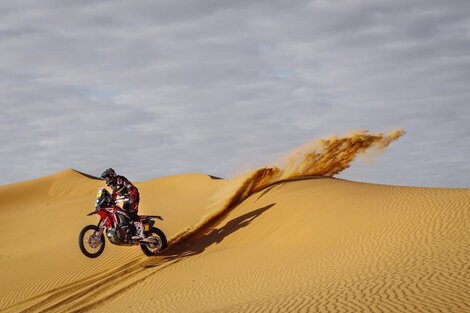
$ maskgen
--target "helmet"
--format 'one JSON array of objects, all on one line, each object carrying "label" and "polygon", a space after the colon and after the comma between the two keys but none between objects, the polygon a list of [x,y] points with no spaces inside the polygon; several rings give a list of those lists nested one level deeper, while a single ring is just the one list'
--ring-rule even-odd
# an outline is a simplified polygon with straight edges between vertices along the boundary
[{"label": "helmet", "polygon": [[113,201],[111,194],[104,188],[100,188],[97,193],[96,200],[95,208],[98,210],[101,206],[106,205],[110,205]]},{"label": "helmet", "polygon": [[100,178],[103,179],[105,179],[107,183],[113,179],[116,175],[116,174],[114,170],[115,169],[109,168],[102,173]]}]

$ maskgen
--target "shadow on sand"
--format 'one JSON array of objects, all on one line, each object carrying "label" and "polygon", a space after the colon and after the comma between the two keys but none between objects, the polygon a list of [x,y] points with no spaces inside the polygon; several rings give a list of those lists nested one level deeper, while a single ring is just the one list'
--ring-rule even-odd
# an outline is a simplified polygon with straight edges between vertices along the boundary
[{"label": "shadow on sand", "polygon": [[143,265],[146,267],[153,267],[161,264],[161,257],[166,261],[171,261],[199,254],[205,251],[211,245],[220,243],[222,241],[228,236],[242,228],[247,226],[256,218],[275,205],[275,203],[271,204],[255,210],[233,219],[228,222],[223,226],[219,228],[214,228],[210,233],[202,235],[203,236],[197,234],[192,238],[189,239],[184,242],[180,243],[176,246],[170,248],[160,254],[159,260],[149,260]]}]

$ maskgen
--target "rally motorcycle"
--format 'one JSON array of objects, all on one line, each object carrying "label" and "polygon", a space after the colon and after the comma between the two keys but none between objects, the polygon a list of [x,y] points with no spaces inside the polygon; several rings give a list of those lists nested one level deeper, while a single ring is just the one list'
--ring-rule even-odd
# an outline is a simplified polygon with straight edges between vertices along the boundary
[{"label": "rally motorcycle", "polygon": [[103,188],[98,191],[95,209],[96,210],[86,215],[90,216],[97,214],[100,218],[98,225],[88,225],[83,228],[79,236],[79,246],[82,253],[89,258],[95,258],[101,255],[105,247],[105,236],[112,244],[128,246],[139,245],[145,255],[150,256],[156,255],[167,247],[167,240],[165,235],[159,228],[154,227],[155,219],[163,220],[161,216],[147,215],[140,215],[139,218],[142,223],[145,238],[141,239],[132,239],[136,230],[128,213],[118,206],[117,203],[128,201],[126,198],[117,199],[113,199],[111,195],[106,189]]}]

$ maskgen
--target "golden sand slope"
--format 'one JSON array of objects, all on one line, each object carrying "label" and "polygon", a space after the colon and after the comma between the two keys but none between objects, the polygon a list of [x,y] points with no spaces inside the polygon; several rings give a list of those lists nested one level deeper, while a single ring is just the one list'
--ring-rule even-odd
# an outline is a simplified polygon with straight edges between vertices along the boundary
[{"label": "golden sand slope", "polygon": [[[97,189],[104,186],[104,181],[91,179],[73,170],[67,170],[42,178],[0,187],[0,310],[33,298],[32,302],[25,303],[24,308],[49,296],[48,292],[62,286],[88,278],[126,263],[131,263],[143,255],[138,247],[122,248],[107,244],[105,253],[101,256],[98,262],[85,258],[78,249],[78,234],[85,225],[97,223],[97,217],[87,217],[86,214],[94,210],[94,201]],[[167,220],[160,226],[170,238],[198,220],[207,208],[207,201],[221,180],[212,180],[208,175],[194,174],[167,177],[137,184],[141,192],[141,214],[160,214]],[[11,312],[17,312],[23,305],[12,308]]]},{"label": "golden sand slope", "polygon": [[[137,247],[116,247],[108,243],[102,256],[93,260],[81,255],[77,243],[78,233],[84,225],[97,222],[84,214],[92,210],[95,191],[103,182],[88,178],[70,169],[41,179],[0,187],[0,310],[7,312],[124,312],[339,312],[470,312],[470,189],[417,188],[366,184],[329,178],[299,179],[277,183],[256,192],[230,211],[185,241],[173,246],[160,257],[146,258]],[[158,224],[170,237],[174,237],[210,214],[218,200],[214,196],[227,187],[227,181],[210,179],[207,175],[190,174],[163,178],[137,184],[142,194],[141,213],[164,215],[165,221]]]},{"label": "golden sand slope", "polygon": [[221,186],[214,195],[209,213],[185,230],[173,238],[169,245],[174,245],[184,240],[208,225],[215,219],[227,213],[244,200],[254,193],[285,180],[307,176],[331,177],[348,168],[356,157],[372,149],[379,153],[388,147],[391,143],[405,134],[404,129],[397,129],[386,135],[381,133],[371,134],[367,130],[355,131],[340,137],[335,135],[327,138],[313,141],[303,145],[293,150],[275,165],[268,166],[253,170],[233,178]]}]

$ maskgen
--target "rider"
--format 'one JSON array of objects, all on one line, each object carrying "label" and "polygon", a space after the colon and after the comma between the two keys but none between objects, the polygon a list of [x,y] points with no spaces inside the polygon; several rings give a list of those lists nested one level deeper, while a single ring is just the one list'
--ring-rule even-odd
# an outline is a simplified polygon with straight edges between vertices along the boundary
[{"label": "rider", "polygon": [[145,238],[143,232],[143,227],[141,223],[137,214],[138,210],[139,200],[139,193],[137,188],[126,178],[117,174],[112,168],[108,168],[102,173],[101,178],[106,180],[106,185],[110,187],[113,191],[112,195],[115,200],[119,197],[129,199],[123,203],[123,209],[127,211],[133,222],[137,230],[136,235],[133,236],[132,239],[141,239]]}]

